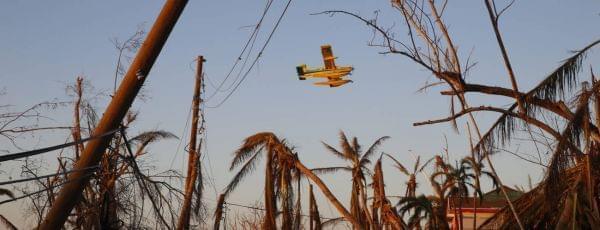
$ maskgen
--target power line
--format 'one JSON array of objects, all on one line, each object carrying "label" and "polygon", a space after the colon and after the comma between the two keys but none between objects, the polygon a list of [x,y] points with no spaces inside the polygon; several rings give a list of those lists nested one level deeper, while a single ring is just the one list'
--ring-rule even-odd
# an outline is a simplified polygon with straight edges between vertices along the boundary
[{"label": "power line", "polygon": [[66,181],[62,183],[45,188],[31,193],[25,194],[21,196],[6,200],[0,202],[0,205],[7,203],[13,202],[24,198],[30,197],[34,195],[42,193],[53,189],[78,180],[85,178],[86,177],[79,177],[81,178]]},{"label": "power line", "polygon": [[185,125],[180,138],[174,155],[171,160],[171,162],[169,168],[173,168],[173,165],[176,158],[178,156],[181,145],[183,142],[183,138],[184,140],[187,136],[187,131],[190,118],[191,114],[191,104],[189,108],[188,106],[188,111],[186,120]]},{"label": "power line", "polygon": [[293,0],[288,0],[288,1],[285,7],[268,37],[266,41],[249,68],[248,69],[244,74],[241,79],[223,100],[216,105],[214,106],[207,106],[207,108],[217,108],[224,104],[238,88],[244,81],[246,79],[250,72],[256,64],[272,38],[276,30],[280,24],[292,1]]},{"label": "power line", "polygon": [[97,166],[92,166],[94,167],[89,167],[87,168],[74,170],[66,171],[58,173],[50,174],[41,176],[37,176],[29,178],[19,179],[8,181],[0,182],[0,186],[3,185],[5,185],[17,183],[26,182],[28,181],[41,179],[53,177],[57,176],[64,175],[76,172],[92,170],[92,169],[95,170],[99,167]]},{"label": "power line", "polygon": [[89,141],[95,139],[106,137],[111,135],[118,131],[119,131],[119,129],[115,129],[115,130],[110,131],[97,136],[89,137],[80,140],[67,143],[48,147],[33,150],[17,153],[12,154],[8,154],[0,156],[0,162],[1,162],[18,159],[36,155],[49,152],[56,150],[65,148],[69,147]]},{"label": "power line", "polygon": [[[224,84],[228,79],[232,73],[235,69],[250,44],[251,43],[252,43],[252,47],[250,49],[251,51],[254,44],[253,40],[255,41],[263,21],[273,2],[273,0],[269,0],[259,20],[250,36],[246,42],[243,48],[231,69],[230,69],[228,73],[222,82],[216,88],[213,94],[212,94],[207,98],[207,102],[208,101],[214,97],[218,92],[225,92],[220,90]],[[245,59],[247,59],[250,52],[248,52],[248,54]],[[226,90],[224,91],[230,90],[231,86]],[[243,65],[245,65],[246,61],[245,60]],[[235,84],[235,80],[232,84],[233,85]]]}]

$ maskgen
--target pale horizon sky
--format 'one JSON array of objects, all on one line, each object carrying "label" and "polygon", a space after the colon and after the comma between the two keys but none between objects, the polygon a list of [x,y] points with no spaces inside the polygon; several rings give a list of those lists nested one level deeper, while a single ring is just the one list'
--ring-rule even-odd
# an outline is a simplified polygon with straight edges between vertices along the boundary
[{"label": "pale horizon sky", "polygon": [[[321,141],[337,146],[339,130],[345,130],[348,136],[357,136],[364,146],[368,146],[380,136],[392,136],[380,149],[395,156],[406,165],[412,165],[414,159],[410,151],[425,158],[442,153],[447,136],[452,159],[459,159],[467,154],[466,132],[455,133],[449,123],[415,128],[411,123],[448,116],[449,99],[439,95],[440,87],[433,88],[424,93],[415,92],[428,81],[434,80],[432,75],[404,57],[378,54],[381,49],[367,45],[373,33],[365,24],[347,16],[309,15],[323,10],[342,9],[370,18],[378,11],[379,24],[393,28],[397,36],[405,38],[406,29],[400,14],[392,9],[389,1],[357,0],[295,0],[292,4],[258,65],[228,101],[218,108],[205,110],[207,125],[206,167],[210,176],[214,177],[215,187],[207,185],[207,202],[210,207],[218,194],[227,184],[234,173],[228,171],[231,154],[245,137],[260,131],[271,131],[298,147],[301,160],[310,168],[345,164],[324,151]],[[49,99],[68,99],[64,86],[73,83],[76,76],[84,76],[98,92],[111,92],[117,53],[110,41],[112,38],[127,39],[141,24],[148,31],[164,1],[64,1],[21,1],[5,1],[0,8],[0,91],[7,93],[0,96],[0,104],[12,104],[16,111]],[[198,55],[206,56],[205,72],[209,81],[220,82],[234,62],[251,31],[247,26],[256,24],[266,1],[213,0],[189,2],[157,60],[144,87],[147,100],[135,102],[133,109],[139,111],[138,121],[129,133],[162,128],[182,138],[184,145],[189,137],[184,128],[191,101],[194,72],[193,61]],[[600,2],[591,0],[568,1],[564,0],[520,0],[501,19],[501,29],[522,91],[528,90],[569,55],[569,51],[581,48],[600,37]],[[510,87],[487,14],[482,1],[450,1],[444,17],[463,61],[469,56],[478,63],[469,76],[468,81]],[[312,80],[298,81],[294,66],[305,63],[311,66],[321,65],[320,44],[331,44],[339,65],[352,65],[356,69],[350,78],[355,82],[338,88],[323,88],[312,86]],[[493,158],[502,179],[508,186],[527,185],[527,174],[535,181],[540,181],[541,168],[506,154],[499,154]],[[184,151],[177,140],[166,140],[150,146],[150,160],[161,170],[170,169],[171,161],[175,161],[173,169],[183,170]],[[231,195],[231,202],[250,204],[262,199],[262,166]],[[384,169],[390,195],[402,195],[405,189],[404,178],[386,161]],[[348,175],[325,176],[336,194],[346,203],[350,188]],[[47,136],[23,141],[32,148],[58,144],[68,137],[68,132],[54,132]],[[0,214],[25,227],[24,209],[17,204],[0,205]],[[284,0],[275,0],[257,44],[261,44],[285,4]],[[67,125],[71,122],[70,106],[51,112],[53,120],[48,123]],[[471,105],[507,105],[510,100],[471,96]],[[0,165],[0,178],[19,176],[19,170],[8,162]],[[497,114],[480,113],[476,116],[484,132]],[[584,69],[598,65],[599,49],[594,49]],[[325,217],[339,216],[334,209],[322,204],[321,212]],[[101,114],[109,98],[105,96],[96,103]],[[419,178],[421,192],[429,192],[429,187],[424,178]],[[206,103],[210,107],[224,97],[222,92]],[[55,161],[56,152],[43,155],[47,162]],[[207,82],[205,94],[211,95],[215,89]],[[507,147],[513,151],[520,148],[517,144]],[[464,120],[460,120],[459,129],[464,130]],[[0,138],[0,145],[7,146],[7,142]],[[321,193],[317,192],[319,199],[324,204]]]}]

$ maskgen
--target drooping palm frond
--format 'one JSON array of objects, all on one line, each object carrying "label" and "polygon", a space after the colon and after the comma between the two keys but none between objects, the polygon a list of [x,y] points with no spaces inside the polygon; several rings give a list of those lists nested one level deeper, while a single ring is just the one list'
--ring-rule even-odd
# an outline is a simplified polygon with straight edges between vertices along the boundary
[{"label": "drooping palm frond", "polygon": [[[514,132],[517,127],[517,118],[513,117],[506,113],[503,113],[494,123],[487,132],[483,135],[478,143],[474,146],[472,151],[476,154],[481,158],[484,154],[493,154],[493,148],[497,146],[503,146],[508,143],[511,139]],[[516,109],[518,104],[514,102],[506,111],[512,111]]]},{"label": "drooping palm frond", "polygon": [[338,150],[328,144],[324,142],[322,142],[322,143],[329,152],[333,154],[337,157],[343,160],[346,160],[346,155],[345,157],[344,153],[339,152]]},{"label": "drooping palm frond", "polygon": [[386,153],[383,154],[387,156],[394,161],[395,165],[394,165],[399,171],[408,176],[410,173],[402,163],[401,163],[392,156]]},{"label": "drooping palm frond", "polygon": [[329,167],[317,168],[311,169],[312,172],[318,175],[334,173],[342,171],[349,172],[351,173],[352,171],[353,170],[349,167],[336,166],[334,167]]},{"label": "drooping palm frond", "polygon": [[261,151],[256,151],[248,161],[243,165],[239,171],[233,178],[227,186],[224,193],[226,197],[231,193],[244,178],[256,168],[256,164],[261,161],[260,160],[262,156]]},{"label": "drooping palm frond", "polygon": [[411,210],[413,214],[409,217],[408,222],[408,226],[411,228],[421,225],[421,220],[426,219],[434,223],[434,218],[437,219],[432,200],[424,195],[420,195],[416,197],[404,197],[398,201],[397,206],[399,207],[398,212],[403,216]]},{"label": "drooping palm frond", "polygon": [[389,136],[383,136],[376,140],[367,150],[362,156],[361,158],[361,162],[364,160],[369,160],[371,156],[375,153],[378,147],[386,140],[390,138]]},{"label": "drooping palm frond", "polygon": [[548,99],[554,101],[556,101],[564,97],[564,95],[574,88],[578,86],[578,81],[577,76],[581,69],[582,63],[586,56],[587,51],[596,45],[600,44],[600,40],[596,40],[579,51],[575,51],[573,55],[565,60],[562,64],[551,73],[526,95],[531,96],[535,96],[542,99]]},{"label": "drooping palm frond", "polygon": [[[565,60],[562,65],[557,68],[536,86],[525,95],[525,105],[529,115],[539,107],[527,102],[527,98],[535,97],[552,101],[556,101],[564,97],[565,93],[569,92],[579,85],[577,76],[581,69],[583,59],[585,58],[586,54],[591,48],[600,43],[600,40],[597,40],[577,52],[572,56]],[[482,137],[472,150],[481,157],[485,153],[492,154],[493,147],[503,146],[510,141],[519,121],[519,119],[504,112],[494,123]],[[513,112],[517,107],[517,103],[513,103],[506,111]]]},{"label": "drooping palm frond", "polygon": [[418,172],[420,173],[421,172],[425,169],[426,165],[427,166],[433,161],[434,157],[432,157],[426,161],[415,173]]},{"label": "drooping palm frond", "polygon": [[554,150],[550,164],[548,168],[547,180],[549,181],[546,191],[549,199],[556,199],[557,193],[560,193],[559,188],[557,185],[561,180],[565,170],[573,166],[575,158],[583,154],[579,148],[580,146],[585,127],[589,122],[590,117],[589,110],[589,101],[593,93],[585,89],[577,96],[578,100],[578,104],[573,119],[568,122]]},{"label": "drooping palm frond", "polygon": [[[592,205],[587,201],[588,194],[585,188],[586,180],[584,180],[585,168],[584,164],[579,164],[564,171],[563,180],[552,186],[559,186],[561,191],[555,199],[548,199],[548,195],[546,187],[551,183],[547,180],[543,181],[530,191],[524,194],[519,198],[513,202],[516,210],[519,210],[519,217],[525,229],[567,229],[558,225],[563,219],[565,212],[571,212],[572,216],[577,217],[574,223],[568,228],[579,229],[593,229],[600,224],[600,217],[596,216],[592,211]],[[494,229],[514,229],[516,222],[513,215],[508,207],[505,207],[487,220],[479,227],[483,229],[493,226]],[[593,170],[592,175],[594,178],[600,176],[598,170]],[[598,157],[593,157],[592,162],[595,164],[600,163]],[[576,201],[571,200],[576,193],[578,198]]]},{"label": "drooping palm frond", "polygon": [[172,133],[167,131],[161,130],[155,130],[153,131],[147,131],[139,134],[131,139],[131,142],[151,142],[163,139],[170,139],[175,138],[173,139],[178,139],[178,137]]},{"label": "drooping palm frond", "polygon": [[230,170],[231,170],[243,162],[248,158],[255,152],[261,151],[269,141],[273,141],[272,139],[277,137],[274,137],[273,133],[267,132],[262,132],[253,135],[245,139],[241,147],[233,153],[234,157],[232,161],[230,166]]}]

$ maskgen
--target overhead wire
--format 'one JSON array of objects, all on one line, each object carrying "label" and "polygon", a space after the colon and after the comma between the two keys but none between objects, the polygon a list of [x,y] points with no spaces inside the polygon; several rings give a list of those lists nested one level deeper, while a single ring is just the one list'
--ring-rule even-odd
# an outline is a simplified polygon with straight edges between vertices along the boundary
[{"label": "overhead wire", "polygon": [[260,50],[250,66],[244,74],[241,79],[222,101],[213,106],[207,106],[207,108],[217,108],[224,104],[233,94],[245,80],[253,68],[256,64],[271,40],[275,32],[279,26],[292,1],[293,0],[288,0],[288,1],[284,9],[278,19],[275,25],[269,35],[267,39]]},{"label": "overhead wire", "polygon": [[[201,108],[202,126],[201,124],[202,132],[202,140],[203,145],[202,146],[204,149],[204,155],[203,153],[202,158],[200,161],[201,165],[204,161],[204,159],[208,159],[208,162],[209,170],[206,170],[206,167],[202,167],[206,172],[208,175],[208,184],[212,187],[215,194],[216,196],[218,193],[216,188],[216,184],[214,178],[214,173],[208,149],[208,142],[206,122],[205,111],[205,105],[204,103],[200,103]],[[204,95],[205,89],[205,84],[202,84],[202,91]],[[199,149],[200,153],[203,149]]]},{"label": "overhead wire", "polygon": [[28,157],[45,153],[65,148],[69,147],[89,141],[95,139],[106,137],[111,135],[120,130],[116,129],[111,131],[110,131],[97,136],[92,136],[76,141],[66,143],[58,145],[32,150],[17,153],[1,155],[0,158],[0,162],[18,159]]},{"label": "overhead wire", "polygon": [[[183,142],[183,141],[187,135],[187,131],[189,123],[190,118],[192,111],[191,104],[188,108],[187,116],[185,120],[185,123],[184,128],[180,136],[181,137],[178,142],[175,152],[175,153],[171,159],[171,161],[169,167],[169,168],[173,168],[173,165],[179,153],[179,151]],[[197,61],[197,58],[194,58],[189,64],[188,62],[188,67],[193,70],[194,70],[191,65],[194,61]]]},{"label": "overhead wire", "polygon": [[25,198],[29,197],[45,192],[64,185],[75,181],[78,180],[85,178],[86,177],[81,177],[81,178],[65,181],[65,182],[51,186],[45,188],[34,192],[25,194],[21,196],[16,197],[6,200],[0,201],[0,205],[12,202]]},{"label": "overhead wire", "polygon": [[99,168],[98,166],[91,166],[93,167],[89,167],[81,169],[77,169],[51,174],[49,174],[41,176],[37,176],[29,178],[18,179],[14,180],[0,182],[0,186],[5,185],[18,183],[48,178],[58,176],[65,175],[76,172],[86,171]]},{"label": "overhead wire", "polygon": [[[207,96],[207,101],[209,101],[219,92],[225,92],[220,90],[229,78],[242,58],[248,47],[252,42],[253,47],[253,40],[256,40],[262,24],[274,0],[268,0],[268,1],[259,20],[250,36],[246,42],[240,53],[236,59],[233,65],[229,71],[226,76],[216,88],[214,92],[208,97]],[[231,85],[236,84],[234,80]],[[230,86],[228,90],[232,87]],[[247,59],[248,55],[247,56],[245,59]],[[252,50],[252,48],[249,49]]]}]

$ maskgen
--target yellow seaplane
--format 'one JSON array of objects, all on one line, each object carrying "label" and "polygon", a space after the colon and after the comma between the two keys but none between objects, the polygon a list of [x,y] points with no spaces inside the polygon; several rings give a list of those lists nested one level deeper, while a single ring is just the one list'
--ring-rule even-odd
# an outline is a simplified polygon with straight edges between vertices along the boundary
[{"label": "yellow seaplane", "polygon": [[321,86],[337,87],[354,81],[344,78],[348,75],[353,71],[353,67],[349,66],[336,66],[335,61],[336,57],[333,56],[332,49],[330,45],[322,45],[321,48],[324,64],[324,68],[310,68],[304,64],[296,67],[297,73],[300,80],[305,80],[308,78],[326,78],[328,81],[314,83],[314,85]]}]

